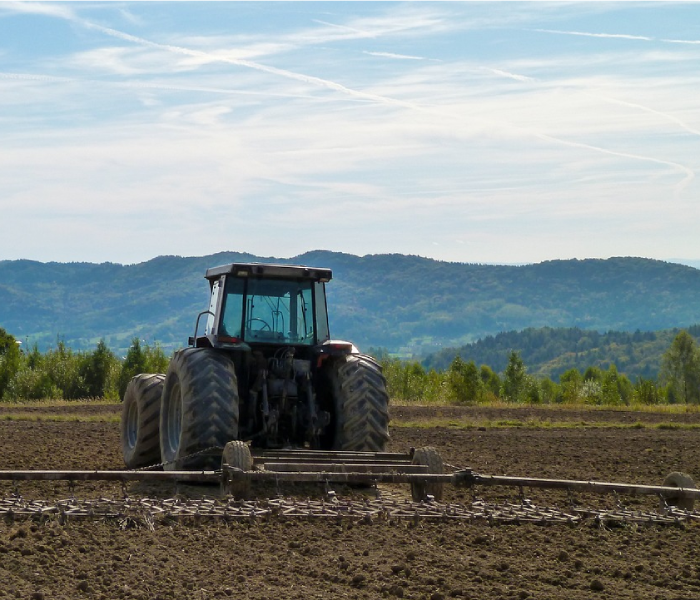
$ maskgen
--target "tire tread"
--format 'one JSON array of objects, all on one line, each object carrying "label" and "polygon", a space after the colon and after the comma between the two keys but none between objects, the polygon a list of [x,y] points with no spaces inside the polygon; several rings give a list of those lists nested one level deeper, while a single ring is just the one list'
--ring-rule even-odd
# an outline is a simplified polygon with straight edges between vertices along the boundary
[{"label": "tire tread", "polygon": [[383,452],[389,439],[388,426],[389,419],[388,408],[389,400],[385,380],[380,367],[371,357],[363,355],[349,355],[336,361],[333,367],[331,377],[335,406],[336,429],[333,449],[339,450]]}]

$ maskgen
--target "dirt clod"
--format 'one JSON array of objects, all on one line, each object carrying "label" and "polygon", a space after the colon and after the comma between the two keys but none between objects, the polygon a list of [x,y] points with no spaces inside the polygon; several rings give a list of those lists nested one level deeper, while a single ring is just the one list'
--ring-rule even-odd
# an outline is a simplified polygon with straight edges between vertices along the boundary
[{"label": "dirt clod", "polygon": [[598,579],[593,579],[590,584],[590,589],[593,591],[603,591],[605,588],[604,584]]}]

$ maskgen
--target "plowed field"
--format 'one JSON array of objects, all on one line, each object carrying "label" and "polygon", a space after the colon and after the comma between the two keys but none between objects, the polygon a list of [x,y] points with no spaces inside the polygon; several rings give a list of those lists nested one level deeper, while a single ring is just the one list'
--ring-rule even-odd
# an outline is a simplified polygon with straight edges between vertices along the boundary
[{"label": "plowed field", "polygon": [[[61,520],[6,517],[0,524],[0,598],[105,598],[163,599],[248,598],[404,598],[537,599],[629,598],[688,599],[700,597],[700,527],[692,521],[676,525],[626,523],[602,525],[591,519],[575,524],[508,524],[483,520],[432,521],[404,519],[368,522],[349,519],[272,518],[240,521],[185,519],[159,521],[152,527],[102,517]],[[461,409],[394,408],[391,450],[433,445],[451,467],[471,467],[478,473],[659,484],[669,472],[679,470],[700,476],[700,414],[681,415],[522,409]],[[113,419],[119,406],[18,409],[0,407],[0,469],[122,469],[118,424]],[[80,483],[72,490],[65,482],[12,484],[0,481],[0,496],[48,499],[138,496],[145,494],[162,497],[216,495],[216,488],[140,484]],[[654,498],[599,496],[525,489],[524,497],[538,506],[616,508],[654,511],[659,501]],[[523,501],[518,489],[482,488],[473,490],[449,489],[444,501],[469,506],[476,500],[498,503]],[[285,495],[323,495],[322,489],[289,487],[278,491]],[[379,491],[394,498],[409,492],[395,485]],[[55,421],[55,417],[89,416],[93,422]],[[1,420],[12,412],[26,413],[23,420]],[[338,490],[338,495],[370,493],[359,490]]]}]

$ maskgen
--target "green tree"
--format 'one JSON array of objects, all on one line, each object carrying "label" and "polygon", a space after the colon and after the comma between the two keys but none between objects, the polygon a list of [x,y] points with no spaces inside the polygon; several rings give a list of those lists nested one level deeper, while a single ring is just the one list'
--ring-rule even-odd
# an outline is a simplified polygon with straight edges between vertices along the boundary
[{"label": "green tree", "polygon": [[46,353],[44,357],[43,366],[46,374],[52,386],[57,390],[59,390],[60,398],[65,399],[78,399],[86,396],[85,386],[79,371],[80,359],[62,340],[58,340],[56,349],[51,350]]},{"label": "green tree", "polygon": [[658,386],[656,382],[650,379],[646,379],[639,377],[635,383],[633,394],[633,400],[639,404],[652,405],[663,403],[665,399],[664,397],[663,390]]},{"label": "green tree", "polygon": [[143,350],[139,339],[136,337],[132,339],[132,343],[122,364],[120,373],[118,379],[118,387],[119,397],[123,398],[129,382],[135,375],[148,372],[146,368],[146,356]]},{"label": "green tree", "polygon": [[407,402],[414,402],[419,401],[423,398],[426,376],[425,370],[420,363],[413,361],[402,364],[401,375],[401,380],[400,397]]},{"label": "green tree", "polygon": [[4,329],[0,327],[0,356],[4,355],[12,346],[18,346],[16,339]]},{"label": "green tree", "polygon": [[526,374],[524,382],[524,389],[523,400],[529,404],[538,404],[542,402],[542,396],[540,382],[534,377]]},{"label": "green tree", "polygon": [[5,334],[8,337],[3,337],[3,349],[0,355],[0,400],[7,396],[7,392],[13,379],[15,378],[20,369],[22,356],[19,346],[15,341],[13,337]]},{"label": "green tree", "polygon": [[501,385],[501,381],[497,373],[487,365],[481,365],[479,373],[483,388],[486,394],[489,396],[489,400],[495,400],[500,397]]},{"label": "green tree", "polygon": [[631,381],[626,375],[622,374],[618,374],[617,379],[618,392],[619,392],[621,400],[623,404],[628,405],[632,403],[634,394],[634,387]]},{"label": "green tree", "polygon": [[580,402],[583,382],[583,379],[579,370],[575,368],[572,368],[562,373],[559,379],[560,388],[560,392],[558,397],[560,402],[567,403],[575,403]]},{"label": "green tree", "polygon": [[584,380],[580,391],[581,399],[584,403],[598,405],[602,404],[602,384],[597,380],[593,378]]},{"label": "green tree", "polygon": [[583,380],[586,381],[590,380],[602,384],[604,375],[603,371],[599,367],[595,366],[589,366],[585,371],[583,376]]},{"label": "green tree", "polygon": [[601,385],[601,403],[607,405],[617,405],[622,404],[622,398],[619,387],[619,379],[617,369],[615,365],[611,364],[608,370],[603,373]]},{"label": "green tree", "polygon": [[661,382],[667,386],[669,402],[682,403],[700,403],[700,354],[693,338],[687,331],[682,330],[675,337],[669,348],[663,356],[659,378]]},{"label": "green tree", "polygon": [[34,343],[31,349],[27,354],[27,368],[34,370],[39,369],[42,364],[44,360],[44,356],[40,352],[36,343]]},{"label": "green tree", "polygon": [[509,361],[504,373],[503,384],[503,396],[505,400],[512,402],[521,402],[526,391],[526,368],[518,352],[513,350],[509,356]]},{"label": "green tree", "polygon": [[464,362],[458,354],[452,362],[448,371],[447,376],[448,386],[452,396],[457,403],[462,404],[473,404],[482,400],[483,394],[483,389],[482,384],[478,370],[474,361]]},{"label": "green tree", "polygon": [[560,392],[559,386],[553,381],[549,378],[545,377],[539,382],[541,402],[548,404],[556,402],[559,396]]},{"label": "green tree", "polygon": [[154,373],[164,373],[167,371],[169,360],[162,349],[159,343],[156,342],[153,346],[146,344],[143,350],[145,365],[145,372]]},{"label": "green tree", "polygon": [[84,354],[81,358],[81,363],[79,369],[79,373],[83,380],[87,396],[93,398],[102,398],[107,397],[111,379],[113,373],[117,367],[117,360],[114,354],[107,346],[103,338],[98,344],[94,351]]},{"label": "green tree", "polygon": [[420,363],[414,361],[406,362],[396,358],[390,358],[388,355],[381,359],[381,365],[387,381],[387,386],[390,397],[394,400],[409,403],[419,401],[424,399],[428,385],[428,378],[424,369]]}]

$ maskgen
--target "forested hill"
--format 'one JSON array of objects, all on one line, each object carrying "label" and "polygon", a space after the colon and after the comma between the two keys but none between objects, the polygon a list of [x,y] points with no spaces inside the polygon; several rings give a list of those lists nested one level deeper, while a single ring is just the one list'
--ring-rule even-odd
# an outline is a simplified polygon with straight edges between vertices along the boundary
[{"label": "forested hill", "polygon": [[606,260],[562,260],[522,266],[503,266],[451,263],[404,255],[370,255],[362,257],[324,251],[314,251],[286,260],[231,252],[190,258],[165,256],[135,265],[0,261],[0,326],[20,339],[39,343],[41,348],[55,344],[58,335],[73,348],[92,347],[102,337],[114,349],[126,348],[133,336],[160,343],[167,349],[183,346],[193,330],[196,314],[206,307],[208,288],[203,276],[208,267],[235,261],[281,262],[331,267],[335,277],[328,287],[332,331],[335,337],[349,339],[365,349],[371,346],[421,355],[449,346],[456,347],[499,332],[542,327],[572,327],[600,331],[651,331],[700,324],[700,270],[677,264],[637,258],[614,258]]},{"label": "forested hill", "polygon": [[[465,362],[474,361],[476,365],[486,364],[497,372],[504,372],[512,351],[518,351],[530,374],[548,377],[556,381],[561,374],[574,367],[583,373],[588,367],[599,367],[605,370],[612,364],[632,380],[641,377],[654,380],[660,371],[662,358],[671,345],[679,330],[673,329],[651,332],[636,331],[632,333],[611,331],[603,333],[575,328],[545,328],[506,332],[484,338],[458,348],[446,348],[425,358],[423,362],[424,367],[441,371],[448,368],[458,354]],[[700,344],[700,324],[684,328]]]}]

